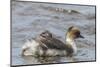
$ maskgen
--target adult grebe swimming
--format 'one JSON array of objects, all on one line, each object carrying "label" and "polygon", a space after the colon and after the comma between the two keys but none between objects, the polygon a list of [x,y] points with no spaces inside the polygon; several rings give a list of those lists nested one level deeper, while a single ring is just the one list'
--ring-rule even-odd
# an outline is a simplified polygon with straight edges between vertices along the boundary
[{"label": "adult grebe swimming", "polygon": [[81,37],[79,38],[83,38],[84,37],[80,35],[80,32],[78,28],[72,26],[72,27],[69,28],[67,33],[66,36],[66,44],[61,41],[60,40],[53,37],[52,35],[53,34],[48,31],[45,31],[43,32],[37,37],[31,40],[28,40],[22,48],[22,55],[26,56],[30,55],[37,56],[73,56],[71,55],[76,54],[77,50],[76,44],[75,43],[75,39]]}]

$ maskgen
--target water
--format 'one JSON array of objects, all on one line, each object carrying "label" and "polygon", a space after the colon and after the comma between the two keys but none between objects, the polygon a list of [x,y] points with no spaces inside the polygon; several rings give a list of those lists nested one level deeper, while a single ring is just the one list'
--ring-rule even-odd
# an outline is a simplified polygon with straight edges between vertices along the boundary
[{"label": "water", "polygon": [[[86,61],[94,61],[95,59],[95,7],[93,6],[84,6],[70,5],[56,4],[40,3],[24,2],[18,1],[20,2],[13,1],[12,4],[12,38],[12,65],[18,65],[35,64],[52,63],[69,62]],[[40,33],[45,30],[48,30],[53,33],[54,37],[56,37],[65,42],[65,36],[67,29],[71,26],[75,26],[80,28],[82,34],[85,38],[84,39],[80,39],[76,40],[77,45],[78,49],[77,55],[76,55],[72,57],[49,57],[45,58],[39,57],[37,58],[29,56],[27,57],[23,57],[20,55],[21,51],[21,47],[22,47],[26,40],[36,36]]]}]

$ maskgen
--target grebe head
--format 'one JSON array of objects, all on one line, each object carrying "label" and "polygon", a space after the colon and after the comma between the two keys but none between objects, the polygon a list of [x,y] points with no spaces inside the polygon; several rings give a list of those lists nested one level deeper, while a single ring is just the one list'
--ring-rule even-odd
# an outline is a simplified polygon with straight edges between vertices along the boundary
[{"label": "grebe head", "polygon": [[[76,54],[77,53],[77,49],[75,41],[75,39],[80,38],[84,38],[81,34],[79,29],[73,26],[71,26],[71,28],[70,26],[66,35],[66,42],[67,44],[66,45],[70,47],[68,48],[71,48],[73,52],[73,54]],[[69,50],[69,52],[70,52],[70,51]]]},{"label": "grebe head", "polygon": [[48,38],[52,38],[52,33],[47,30],[43,32],[39,35],[38,39],[39,38],[41,40],[47,40]]},{"label": "grebe head", "polygon": [[45,38],[50,37],[52,37],[52,33],[51,33],[47,30],[43,32],[40,34],[40,36]]},{"label": "grebe head", "polygon": [[80,38],[84,38],[81,34],[79,29],[73,26],[69,27],[67,34],[67,38],[73,39]]}]

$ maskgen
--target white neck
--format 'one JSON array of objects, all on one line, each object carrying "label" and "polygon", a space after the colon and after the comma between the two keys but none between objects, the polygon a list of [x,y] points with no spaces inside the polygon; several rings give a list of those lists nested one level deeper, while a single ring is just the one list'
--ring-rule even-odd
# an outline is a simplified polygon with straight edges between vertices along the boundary
[{"label": "white neck", "polygon": [[75,42],[75,41],[70,38],[66,38],[66,45],[69,44],[67,45],[71,45],[73,50],[74,50],[74,54],[78,53],[77,52],[77,48]]}]

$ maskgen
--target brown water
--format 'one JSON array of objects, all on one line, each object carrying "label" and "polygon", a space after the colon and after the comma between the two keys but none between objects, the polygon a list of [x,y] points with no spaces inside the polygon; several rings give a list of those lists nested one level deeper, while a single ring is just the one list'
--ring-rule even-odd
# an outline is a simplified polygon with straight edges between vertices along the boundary
[{"label": "brown water", "polygon": [[[12,4],[12,38],[12,65],[19,65],[34,64],[51,63],[69,62],[86,61],[94,61],[95,59],[95,7],[93,6],[85,6],[73,5],[55,4],[42,3],[28,2],[20,2],[13,1]],[[67,30],[70,26],[75,26],[80,28],[82,35],[86,38],[82,39],[77,39],[76,41],[78,49],[77,55],[74,56],[70,58],[68,57],[51,57],[43,58],[41,57],[37,58],[29,56],[27,57],[23,57],[20,55],[21,51],[21,47],[22,47],[26,40],[36,36],[40,33],[45,30],[48,30],[53,33],[55,37],[57,37],[63,41],[65,42],[65,34]]]}]

